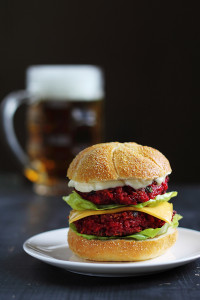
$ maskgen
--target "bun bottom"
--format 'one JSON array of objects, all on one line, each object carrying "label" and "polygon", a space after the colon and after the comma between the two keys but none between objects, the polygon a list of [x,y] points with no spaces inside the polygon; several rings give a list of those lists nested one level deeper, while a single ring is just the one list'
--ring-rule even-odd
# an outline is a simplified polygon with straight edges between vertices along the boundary
[{"label": "bun bottom", "polygon": [[151,259],[161,255],[167,251],[176,241],[177,237],[177,229],[169,228],[165,234],[155,238],[142,241],[126,240],[122,239],[104,240],[89,240],[81,237],[76,234],[73,230],[69,229],[68,236],[68,243],[71,250],[77,255],[82,258],[95,261],[141,261]]}]

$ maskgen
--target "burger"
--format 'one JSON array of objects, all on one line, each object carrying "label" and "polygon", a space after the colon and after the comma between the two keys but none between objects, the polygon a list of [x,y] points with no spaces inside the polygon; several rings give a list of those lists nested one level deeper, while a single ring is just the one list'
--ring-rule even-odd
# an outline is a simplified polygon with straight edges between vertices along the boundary
[{"label": "burger", "polygon": [[167,202],[172,198],[176,196],[178,192],[167,192],[168,186],[169,176],[172,171],[169,162],[163,154],[154,148],[143,146],[133,142],[127,143],[112,142],[94,145],[85,149],[78,154],[71,163],[66,174],[70,180],[68,186],[75,188],[70,195],[62,198],[72,207],[69,217],[68,243],[71,250],[77,255],[82,258],[95,261],[140,261],[154,258],[161,255],[173,245],[177,238],[177,228],[179,221],[182,217],[174,211],[172,203]]}]

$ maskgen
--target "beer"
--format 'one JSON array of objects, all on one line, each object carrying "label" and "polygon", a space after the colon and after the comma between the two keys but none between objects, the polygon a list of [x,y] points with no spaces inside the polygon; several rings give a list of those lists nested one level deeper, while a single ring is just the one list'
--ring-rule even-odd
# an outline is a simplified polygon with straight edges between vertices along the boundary
[{"label": "beer", "polygon": [[76,154],[90,145],[98,143],[102,141],[103,123],[103,100],[85,101],[68,101],[48,99],[42,99],[28,106],[26,122],[27,128],[27,152],[30,160],[31,168],[26,168],[25,171],[26,176],[32,181],[36,182],[37,192],[42,193],[42,191],[38,191],[38,189],[44,189],[44,186],[49,187],[57,186],[57,189],[63,190],[67,184],[65,179],[68,166]]},{"label": "beer", "polygon": [[68,166],[77,153],[89,146],[96,143],[102,142],[103,126],[103,108],[104,90],[103,85],[104,81],[101,69],[95,66],[81,65],[73,65],[61,66],[37,66],[29,67],[27,71],[27,90],[30,95],[28,101],[26,119],[27,136],[26,149],[28,156],[28,163],[25,163],[24,173],[27,178],[34,182],[34,189],[36,193],[44,195],[63,194],[67,192],[67,185],[66,174]]}]

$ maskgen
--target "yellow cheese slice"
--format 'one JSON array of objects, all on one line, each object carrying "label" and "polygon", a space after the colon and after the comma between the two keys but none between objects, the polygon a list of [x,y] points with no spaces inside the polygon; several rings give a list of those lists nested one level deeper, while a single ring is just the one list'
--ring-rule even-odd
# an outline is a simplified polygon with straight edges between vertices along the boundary
[{"label": "yellow cheese slice", "polygon": [[84,211],[72,210],[70,213],[69,219],[69,223],[71,223],[83,218],[93,215],[110,214],[126,211],[138,211],[146,213],[164,221],[168,223],[172,223],[171,222],[173,211],[173,207],[172,203],[164,202],[154,207],[149,207],[137,208],[129,206],[114,209],[106,210],[82,210]]}]

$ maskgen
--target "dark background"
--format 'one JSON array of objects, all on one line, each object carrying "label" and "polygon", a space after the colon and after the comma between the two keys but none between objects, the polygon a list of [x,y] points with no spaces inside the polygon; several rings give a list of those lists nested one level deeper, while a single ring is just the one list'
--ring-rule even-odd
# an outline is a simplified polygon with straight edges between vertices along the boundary
[{"label": "dark background", "polygon": [[[67,1],[15,1],[1,0],[0,5],[0,84],[0,97],[1,101],[10,91],[21,89],[25,87],[25,70],[29,65],[40,64],[93,64],[102,66],[105,72],[106,82],[106,141],[135,141],[144,145],[153,146],[165,154],[170,161],[173,169],[173,174],[172,178],[174,182],[199,182],[200,178],[199,141],[199,113],[200,109],[199,100],[200,93],[199,84],[200,60],[200,34],[199,9],[191,2],[173,1],[171,6],[169,2],[157,1]],[[7,149],[1,135],[0,140],[0,164],[2,172],[19,172],[15,161]],[[19,134],[23,140],[24,135],[23,114],[21,113],[19,120]]]}]

